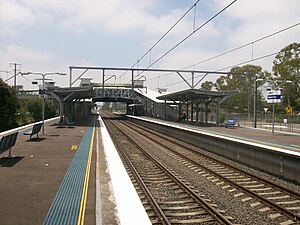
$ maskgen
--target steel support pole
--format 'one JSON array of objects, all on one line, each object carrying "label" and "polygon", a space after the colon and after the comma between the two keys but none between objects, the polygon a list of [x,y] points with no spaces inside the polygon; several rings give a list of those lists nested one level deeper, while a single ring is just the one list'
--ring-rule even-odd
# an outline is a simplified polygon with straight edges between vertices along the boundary
[{"label": "steel support pole", "polygon": [[165,111],[165,118],[163,119],[167,120],[167,106],[166,99],[164,103],[165,105],[164,109]]},{"label": "steel support pole", "polygon": [[134,101],[134,97],[135,99],[134,92],[134,70],[131,70],[131,74],[132,78],[130,79],[132,79],[132,83],[131,87],[132,91],[133,103]]},{"label": "steel support pole", "polygon": [[17,79],[16,74],[17,74],[16,69],[17,64],[15,62],[14,67],[14,86],[15,92],[17,88],[16,87],[17,83]]},{"label": "steel support pole", "polygon": [[257,81],[255,78],[254,85],[254,104],[253,119],[253,127],[256,128],[257,126]]},{"label": "steel support pole", "polygon": [[196,103],[196,120],[197,124],[199,120],[199,105],[200,104]]},{"label": "steel support pole", "polygon": [[194,106],[193,102],[191,102],[191,122],[195,121],[194,120],[193,116],[194,112],[194,108],[193,110]]},{"label": "steel support pole", "polygon": [[272,134],[274,134],[274,130],[275,116],[275,105],[273,102],[273,106],[272,119]]},{"label": "steel support pole", "polygon": [[209,102],[208,102],[206,103],[205,104],[205,125],[209,124],[208,123],[208,106]]},{"label": "steel support pole", "polygon": [[43,89],[42,96],[42,134],[45,135],[44,128],[45,111],[45,75],[42,75],[43,79],[42,78],[43,86],[42,84]]},{"label": "steel support pole", "polygon": [[192,89],[194,89],[194,72],[192,72]]},{"label": "steel support pole", "polygon": [[105,76],[105,71],[103,68],[102,79],[103,77],[102,82],[102,94],[103,96],[102,97],[104,98],[104,84],[105,80],[104,82]]},{"label": "steel support pole", "polygon": [[186,105],[186,121],[189,121],[189,104],[187,100]]},{"label": "steel support pole", "polygon": [[72,68],[70,68],[70,76],[69,87],[73,86],[72,85]]}]

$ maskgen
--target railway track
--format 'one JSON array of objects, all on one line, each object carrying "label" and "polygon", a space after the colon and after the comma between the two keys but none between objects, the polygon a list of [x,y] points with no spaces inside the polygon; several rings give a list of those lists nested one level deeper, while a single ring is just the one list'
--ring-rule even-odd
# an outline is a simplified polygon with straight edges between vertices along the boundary
[{"label": "railway track", "polygon": [[153,224],[232,224],[229,217],[225,216],[223,211],[218,209],[215,205],[210,203],[208,199],[198,193],[185,179],[181,177],[173,170],[164,165],[146,148],[135,140],[127,131],[125,125],[118,120],[104,120],[115,144],[126,165],[126,168],[130,169],[129,173],[138,192],[139,193],[145,208]]},{"label": "railway track", "polygon": [[188,170],[195,172],[220,188],[227,191],[229,195],[240,200],[243,205],[248,204],[248,207],[254,208],[258,211],[268,215],[269,218],[276,224],[288,225],[289,224],[299,224],[300,218],[300,195],[296,192],[253,174],[240,169],[232,165],[211,157],[206,154],[201,154],[198,148],[168,136],[130,122],[128,121],[121,121],[125,128],[127,134],[131,133],[136,136],[142,133],[141,137],[148,140],[148,145],[158,145],[162,146],[163,152],[178,162],[178,164],[184,167]]},{"label": "railway track", "polygon": [[249,173],[238,168],[215,159],[206,155],[204,155],[187,146],[186,144],[167,136],[127,121],[125,125],[137,133],[141,133],[155,143],[159,142],[163,147],[169,151],[168,154],[189,169],[198,171],[198,174],[205,177],[212,182],[224,189],[226,189],[236,197],[240,197],[242,202],[249,202],[250,207],[256,207],[261,212],[269,212],[269,218],[274,219],[284,216],[288,219],[279,224],[289,224],[300,223],[300,194],[291,190]]}]

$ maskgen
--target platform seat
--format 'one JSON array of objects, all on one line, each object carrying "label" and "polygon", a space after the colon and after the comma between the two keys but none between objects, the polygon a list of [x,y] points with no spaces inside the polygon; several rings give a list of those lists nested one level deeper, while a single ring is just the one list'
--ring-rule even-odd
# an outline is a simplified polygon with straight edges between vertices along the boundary
[{"label": "platform seat", "polygon": [[15,133],[10,134],[2,137],[0,141],[0,154],[8,150],[9,150],[9,156],[7,157],[11,158],[12,157],[11,152],[12,147],[15,145],[17,139],[18,133],[19,132],[15,132]]},{"label": "platform seat", "polygon": [[40,131],[43,124],[42,122],[40,123],[34,124],[34,125],[31,131],[29,132],[25,132],[24,135],[29,135],[30,137],[30,141],[31,139],[31,137],[36,134],[38,139],[38,134]]},{"label": "platform seat", "polygon": [[236,120],[237,122],[236,118],[230,118],[226,120],[225,123],[225,128],[229,128],[230,127],[234,128],[235,124],[236,126]]}]

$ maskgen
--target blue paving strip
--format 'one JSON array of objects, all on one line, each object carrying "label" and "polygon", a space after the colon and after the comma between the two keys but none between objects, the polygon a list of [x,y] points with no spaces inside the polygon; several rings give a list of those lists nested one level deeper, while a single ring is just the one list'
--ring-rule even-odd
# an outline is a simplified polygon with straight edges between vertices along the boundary
[{"label": "blue paving strip", "polygon": [[28,129],[23,130],[18,133],[20,134],[24,134],[22,133],[28,132],[32,130],[32,128],[28,128]]},{"label": "blue paving strip", "polygon": [[73,225],[77,224],[82,196],[83,189],[85,176],[89,153],[91,140],[93,131],[94,118],[90,123],[86,131],[70,165],[55,197],[45,219],[43,223],[44,225],[57,224],[64,224]]}]

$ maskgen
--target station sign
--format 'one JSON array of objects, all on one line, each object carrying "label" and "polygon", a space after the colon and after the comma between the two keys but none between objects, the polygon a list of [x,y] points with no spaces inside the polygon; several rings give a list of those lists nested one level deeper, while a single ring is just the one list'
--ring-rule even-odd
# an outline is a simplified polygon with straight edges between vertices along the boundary
[{"label": "station sign", "polygon": [[279,90],[275,90],[277,91],[268,91],[267,94],[267,103],[278,103],[282,102],[282,98],[281,91]]}]

